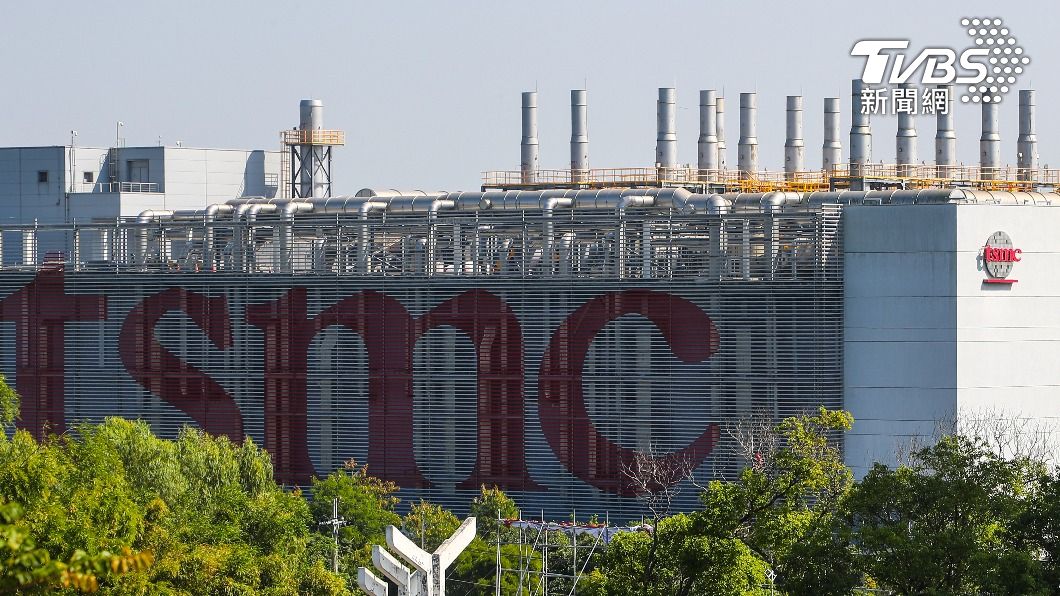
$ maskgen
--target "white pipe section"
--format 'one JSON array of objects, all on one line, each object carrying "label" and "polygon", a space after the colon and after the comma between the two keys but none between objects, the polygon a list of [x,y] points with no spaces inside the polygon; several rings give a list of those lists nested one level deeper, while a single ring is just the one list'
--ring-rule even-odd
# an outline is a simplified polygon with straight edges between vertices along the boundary
[{"label": "white pipe section", "polygon": [[677,165],[676,107],[676,90],[672,88],[659,88],[657,104],[657,134],[656,163],[658,168],[664,169],[675,169]]},{"label": "white pipe section", "polygon": [[718,142],[718,169],[723,170],[727,168],[727,148],[725,138],[725,120],[724,116],[725,112],[725,97],[717,97],[716,102],[716,123]]},{"label": "white pipe section", "polygon": [[522,119],[521,157],[520,165],[521,179],[524,184],[534,183],[535,174],[539,167],[539,150],[537,116],[537,91],[522,92],[522,107],[521,111]]},{"label": "white pipe section", "polygon": [[785,159],[784,170],[788,179],[794,178],[794,172],[804,171],[805,146],[803,136],[803,98],[799,96],[788,96],[786,100],[786,126]]},{"label": "white pipe section", "polygon": [[571,136],[570,147],[572,182],[583,182],[588,174],[589,165],[587,122],[587,90],[571,90]]},{"label": "white pipe section", "polygon": [[700,134],[698,142],[698,170],[712,171],[718,169],[718,136],[717,131],[716,94],[715,90],[700,90]]},{"label": "white pipe section", "polygon": [[896,136],[896,153],[897,175],[901,177],[909,177],[912,173],[912,166],[917,162],[917,134],[915,126],[915,119],[913,113],[917,103],[915,86],[910,83],[899,84],[900,89],[914,89],[913,110],[897,113],[898,126]]},{"label": "white pipe section", "polygon": [[740,135],[738,147],[738,166],[741,178],[754,177],[758,170],[758,144],[756,132],[757,93],[740,93]]},{"label": "white pipe section", "polygon": [[1027,89],[1019,91],[1019,134],[1017,142],[1017,179],[1031,181],[1036,179],[1039,160],[1037,149],[1036,124],[1036,115],[1035,111],[1036,99],[1034,90]]},{"label": "white pipe section", "polygon": [[840,139],[840,98],[824,98],[824,140],[822,148],[822,169],[829,174],[835,166],[842,162],[842,147]]}]

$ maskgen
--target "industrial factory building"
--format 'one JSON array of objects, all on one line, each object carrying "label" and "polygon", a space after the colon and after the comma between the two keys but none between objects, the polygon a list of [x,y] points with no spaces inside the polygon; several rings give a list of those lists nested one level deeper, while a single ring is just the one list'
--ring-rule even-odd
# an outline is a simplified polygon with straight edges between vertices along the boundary
[{"label": "industrial factory building", "polygon": [[[271,452],[279,480],[301,486],[353,459],[401,486],[403,499],[424,498],[461,509],[482,483],[504,488],[527,510],[557,516],[608,512],[617,519],[639,514],[624,470],[639,451],[671,470],[691,468],[697,481],[733,477],[743,464],[725,428],[740,417],[763,414],[777,419],[825,406],[851,410],[858,423],[841,441],[848,464],[862,474],[876,461],[891,463],[910,437],[932,434],[938,422],[985,409],[1021,417],[1056,417],[1060,392],[1060,281],[1060,196],[1054,192],[1059,172],[1038,167],[1033,90],[1006,104],[984,103],[979,166],[958,166],[951,108],[938,112],[933,164],[920,162],[913,118],[900,114],[895,163],[872,162],[869,117],[860,111],[861,81],[854,81],[845,159],[838,98],[824,98],[824,140],[819,163],[807,156],[802,127],[803,97],[788,97],[784,171],[769,173],[758,168],[757,96],[740,94],[736,165],[727,160],[724,96],[703,90],[697,164],[678,164],[674,89],[659,89],[655,164],[640,169],[590,168],[587,92],[573,90],[570,169],[548,170],[539,167],[536,92],[522,94],[521,168],[485,173],[481,188],[458,192],[364,189],[351,196],[331,192],[331,151],[346,141],[341,131],[325,129],[321,102],[302,101],[299,127],[282,131],[280,152],[225,152],[170,148],[0,148],[0,202],[11,219],[0,227],[0,366],[23,397],[21,425],[37,435],[110,415],[143,419],[164,435],[190,423],[237,440],[248,435]],[[1015,167],[1003,165],[997,111],[1020,109]],[[695,491],[687,490],[678,504],[692,507]]]}]

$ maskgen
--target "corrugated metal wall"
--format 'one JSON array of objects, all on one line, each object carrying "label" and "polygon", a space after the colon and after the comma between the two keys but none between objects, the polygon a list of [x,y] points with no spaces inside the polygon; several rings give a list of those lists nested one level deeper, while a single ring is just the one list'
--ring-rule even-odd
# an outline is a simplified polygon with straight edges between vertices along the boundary
[{"label": "corrugated metal wall", "polygon": [[[362,228],[337,222],[299,223],[293,234],[293,274],[269,273],[276,230],[257,230],[250,272],[194,272],[179,238],[201,238],[201,227],[166,231],[168,246],[154,238],[149,248],[159,259],[143,258],[134,234],[107,260],[66,264],[65,271],[0,271],[4,321],[0,326],[0,365],[45,421],[61,387],[66,424],[113,415],[144,419],[165,436],[196,420],[215,432],[249,436],[273,450],[279,478],[301,483],[310,471],[322,476],[352,458],[401,483],[405,502],[421,497],[463,510],[481,483],[499,483],[528,511],[552,516],[608,514],[615,520],[637,517],[641,511],[622,483],[620,469],[633,450],[680,451],[695,462],[698,481],[733,475],[739,468],[723,425],[756,409],[781,418],[822,405],[841,408],[842,290],[838,210],[771,216],[756,214],[690,218],[656,214],[556,217],[553,240],[543,238],[544,223],[538,215],[439,217],[431,231],[426,217],[389,217],[371,224],[369,250],[361,252]],[[215,229],[223,270],[234,262],[231,235]],[[87,304],[61,295],[105,295],[105,320]],[[341,255],[370,254],[367,271]],[[684,490],[677,506],[694,506],[695,493]]]}]

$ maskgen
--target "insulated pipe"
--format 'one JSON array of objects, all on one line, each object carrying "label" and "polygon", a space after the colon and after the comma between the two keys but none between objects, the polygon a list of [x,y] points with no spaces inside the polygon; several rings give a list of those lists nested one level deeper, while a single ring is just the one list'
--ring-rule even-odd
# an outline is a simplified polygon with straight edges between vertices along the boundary
[{"label": "insulated pipe", "polygon": [[[677,165],[676,107],[676,90],[672,88],[659,88],[657,104],[657,136],[656,159],[657,167],[663,170],[675,169]],[[661,178],[666,175],[660,172]]]},{"label": "insulated pipe", "polygon": [[[146,263],[150,240],[150,230],[147,225],[154,223],[171,220],[174,216],[174,212],[170,210],[147,210],[140,213],[137,218],[137,224],[141,224],[137,227],[137,250],[135,255],[136,261],[140,264]],[[27,234],[24,232],[22,237],[26,238]]]},{"label": "insulated pipe", "polygon": [[947,189],[896,190],[880,191],[841,191],[815,192],[806,194],[802,202],[808,207],[813,208],[823,204],[840,204],[844,205],[867,204],[889,205],[894,204],[935,204],[958,203],[962,204],[1053,205],[1057,198],[1056,193],[990,191],[970,190],[952,188]]},{"label": "insulated pipe", "polygon": [[842,162],[842,147],[840,139],[840,98],[824,98],[824,140],[822,148],[822,169],[826,174],[830,174],[835,166]]},{"label": "insulated pipe", "polygon": [[945,109],[936,109],[935,159],[938,178],[948,178],[952,176],[950,170],[956,165],[956,138],[954,122],[954,113],[952,101],[953,84],[945,84],[935,87],[947,96]]},{"label": "insulated pipe", "polygon": [[700,90],[700,134],[698,142],[698,168],[702,177],[704,171],[713,171],[718,169],[718,137],[717,133],[716,94],[715,90]]},{"label": "insulated pipe", "polygon": [[756,134],[757,98],[755,93],[740,93],[740,135],[738,147],[738,166],[741,178],[754,177],[758,170],[758,144]]},{"label": "insulated pipe", "polygon": [[717,97],[716,102],[716,126],[718,141],[718,169],[723,170],[727,168],[724,116],[725,112],[725,97]]},{"label": "insulated pipe", "polygon": [[216,232],[215,229],[216,222],[220,216],[232,215],[236,209],[231,205],[223,204],[211,204],[206,208],[204,216],[204,223],[205,227],[204,236],[203,261],[207,268],[214,271],[220,268],[220,265],[215,245]]},{"label": "insulated pipe", "polygon": [[570,149],[572,182],[584,182],[588,174],[589,165],[588,156],[587,113],[587,90],[571,90],[571,134]]},{"label": "insulated pipe", "polygon": [[280,214],[280,225],[274,228],[275,245],[279,248],[273,253],[274,261],[273,271],[291,272],[293,268],[290,248],[294,238],[294,219],[297,213],[311,212],[314,208],[310,202],[293,201],[286,204]]},{"label": "insulated pipe", "polygon": [[443,191],[403,190],[397,189],[384,189],[362,188],[353,196],[362,198],[383,197],[406,196],[416,196],[439,197],[447,193]]},{"label": "insulated pipe", "polygon": [[[237,244],[241,253],[241,266],[243,261],[243,255],[254,256],[255,232],[254,227],[259,216],[263,214],[271,214],[278,211],[278,205],[273,203],[257,203],[249,206],[243,214],[246,222],[245,229],[248,236],[244,239],[240,233],[240,243]],[[246,259],[248,268],[256,265],[253,259]]]},{"label": "insulated pipe", "polygon": [[1019,90],[1019,134],[1017,142],[1017,176],[1018,180],[1032,181],[1036,179],[1038,164],[1037,142],[1035,121],[1036,117],[1035,110],[1036,103],[1034,90]]},{"label": "insulated pipe", "polygon": [[995,102],[986,102],[985,97],[982,106],[982,132],[980,142],[980,179],[989,180],[996,179],[1001,162],[1001,140],[999,132],[999,104]]},{"label": "insulated pipe", "polygon": [[520,169],[522,183],[527,184],[534,182],[536,172],[539,168],[539,151],[537,117],[537,91],[523,92],[521,96],[522,104],[521,114],[522,118],[521,159]]},{"label": "insulated pipe", "polygon": [[[862,109],[862,95],[865,85],[861,79],[853,79],[852,84],[851,120],[849,160],[850,170],[850,175],[856,177],[865,176],[865,167],[871,160],[871,131],[868,111]],[[864,182],[858,181],[854,183],[859,191]]]},{"label": "insulated pipe", "polygon": [[799,96],[788,96],[786,102],[786,126],[785,159],[784,169],[786,174],[786,179],[794,179],[794,173],[804,170],[804,159],[805,149],[803,137],[803,98]]},{"label": "insulated pipe", "polygon": [[543,225],[543,251],[542,249],[543,264],[550,275],[553,271],[552,266],[554,259],[554,226],[553,217],[555,208],[569,208],[573,207],[573,199],[565,197],[557,196],[555,197],[543,198],[541,207],[544,218]]},{"label": "insulated pipe", "polygon": [[[898,126],[896,136],[896,152],[897,176],[902,177],[910,177],[913,172],[913,166],[917,159],[917,135],[913,110],[899,112],[897,116]],[[899,89],[914,89],[914,105],[915,106],[916,88],[910,83],[899,84]]]}]

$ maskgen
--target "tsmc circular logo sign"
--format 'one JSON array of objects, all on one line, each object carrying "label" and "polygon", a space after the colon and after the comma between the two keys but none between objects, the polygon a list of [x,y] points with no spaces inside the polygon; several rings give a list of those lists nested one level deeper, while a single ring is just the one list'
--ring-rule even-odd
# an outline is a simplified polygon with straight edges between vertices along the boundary
[{"label": "tsmc circular logo sign", "polygon": [[989,277],[984,279],[984,283],[993,283],[1010,284],[1019,280],[1009,278],[1013,268],[1014,264],[1021,261],[1022,250],[1014,247],[1011,238],[1004,231],[997,231],[989,237],[983,249],[982,257],[985,269]]}]

